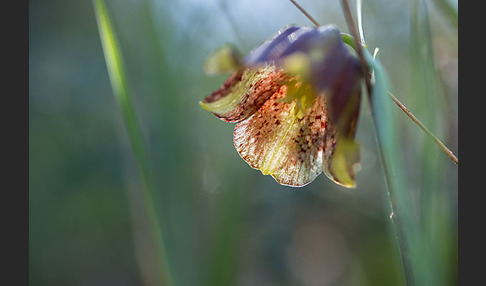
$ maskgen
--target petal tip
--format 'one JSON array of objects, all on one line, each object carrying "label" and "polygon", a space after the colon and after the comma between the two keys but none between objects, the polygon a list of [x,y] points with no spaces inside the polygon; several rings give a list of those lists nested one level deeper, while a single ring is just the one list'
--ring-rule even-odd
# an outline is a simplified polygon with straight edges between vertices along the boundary
[{"label": "petal tip", "polygon": [[209,111],[210,111],[208,106],[207,105],[204,101],[199,101],[199,104],[204,110]]},{"label": "petal tip", "polygon": [[346,138],[342,138],[336,145],[334,152],[329,162],[324,171],[327,176],[334,182],[337,184],[347,188],[356,188],[355,174],[360,168],[359,160],[360,154],[359,144],[357,144],[354,140]]}]

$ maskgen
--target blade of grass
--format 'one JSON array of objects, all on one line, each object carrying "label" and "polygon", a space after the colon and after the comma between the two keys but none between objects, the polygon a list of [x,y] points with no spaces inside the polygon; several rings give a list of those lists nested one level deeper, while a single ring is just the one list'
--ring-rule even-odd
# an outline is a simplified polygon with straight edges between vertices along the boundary
[{"label": "blade of grass", "polygon": [[[376,134],[378,147],[385,174],[391,213],[390,217],[393,223],[395,233],[399,248],[405,279],[407,285],[415,285],[414,276],[412,271],[413,267],[409,247],[409,235],[405,232],[412,229],[410,222],[410,212],[402,212],[405,206],[409,206],[407,197],[405,195],[405,183],[403,169],[400,162],[399,142],[397,141],[396,126],[392,111],[391,102],[387,99],[388,81],[381,65],[377,59],[373,59],[368,51],[364,47],[366,43],[359,43],[358,40],[364,41],[364,34],[361,23],[359,24],[360,30],[359,35],[347,0],[342,0],[341,2],[348,27],[354,40],[354,45],[359,59],[361,63],[362,73],[365,79],[367,93],[370,103],[372,116]],[[357,13],[361,14],[361,4],[358,0]],[[371,68],[373,72],[373,79],[369,75],[368,68]],[[362,20],[360,15],[358,19]]]},{"label": "blade of grass", "polygon": [[145,144],[132,100],[128,90],[126,77],[122,59],[122,55],[105,4],[103,0],[93,0],[94,8],[98,26],[99,32],[109,76],[115,99],[120,107],[125,126],[134,155],[136,163],[146,210],[152,237],[156,248],[162,284],[168,286],[173,284],[172,278],[166,255],[165,244],[157,213],[157,205],[155,199],[156,195],[150,168]]},{"label": "blade of grass", "polygon": [[399,145],[396,125],[391,103],[387,97],[388,83],[386,76],[378,60],[370,61],[371,55],[365,52],[367,59],[373,70],[373,78],[374,82],[371,96],[369,97],[372,114],[377,140],[378,147],[385,175],[391,212],[390,217],[393,223],[396,237],[399,246],[405,280],[407,285],[415,285],[410,247],[410,237],[412,234],[414,220],[411,216],[409,199],[406,195],[405,182]]}]

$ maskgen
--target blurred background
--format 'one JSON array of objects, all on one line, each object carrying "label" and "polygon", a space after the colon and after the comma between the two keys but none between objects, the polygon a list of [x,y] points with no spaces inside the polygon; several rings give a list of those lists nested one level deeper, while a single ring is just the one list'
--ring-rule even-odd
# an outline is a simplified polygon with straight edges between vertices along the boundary
[{"label": "blurred background", "polygon": [[[281,187],[270,177],[250,168],[238,155],[232,143],[233,124],[223,122],[201,108],[198,102],[221,85],[227,76],[206,76],[202,67],[207,55],[227,41],[233,43],[245,54],[287,24],[312,25],[289,1],[166,0],[105,0],[123,53],[129,87],[142,127],[154,175],[161,226],[166,236],[167,252],[176,285],[404,285],[399,255],[391,220],[385,180],[367,100],[363,101],[357,137],[362,149],[361,169],[357,175],[357,189],[349,190],[338,186],[322,175],[305,188]],[[133,156],[118,105],[114,99],[104,58],[92,2],[69,0],[29,1],[29,267],[30,285],[156,285],[160,282]],[[379,47],[381,61],[388,73],[394,94],[458,156],[457,120],[457,59],[458,43],[457,24],[451,14],[457,13],[457,1],[404,1],[370,0],[363,3],[364,30],[370,52]],[[425,250],[416,265],[425,272],[421,285],[457,285],[457,166],[404,114],[395,107],[402,152],[397,155],[405,166],[407,187],[415,207],[409,210],[419,216],[418,227]],[[336,24],[344,33],[348,31],[339,1],[300,0],[301,4],[322,24]]]}]

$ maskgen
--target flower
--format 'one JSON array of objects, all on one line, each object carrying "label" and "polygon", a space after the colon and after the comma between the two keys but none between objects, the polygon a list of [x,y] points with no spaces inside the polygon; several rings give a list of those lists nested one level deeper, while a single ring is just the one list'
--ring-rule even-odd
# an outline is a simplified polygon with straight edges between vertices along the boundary
[{"label": "flower", "polygon": [[316,28],[293,26],[284,27],[274,37],[252,50],[249,54],[242,58],[233,46],[225,45],[208,58],[205,68],[208,73],[216,73],[233,69],[233,73],[219,89],[209,95],[200,103],[202,107],[224,121],[237,123],[234,131],[234,144],[238,153],[251,167],[259,170],[265,175],[271,175],[279,184],[297,187],[305,186],[323,172],[333,181],[340,185],[351,188],[355,187],[355,171],[359,161],[359,146],[354,140],[359,113],[361,98],[361,76],[358,61],[341,39],[340,31],[333,24]]}]

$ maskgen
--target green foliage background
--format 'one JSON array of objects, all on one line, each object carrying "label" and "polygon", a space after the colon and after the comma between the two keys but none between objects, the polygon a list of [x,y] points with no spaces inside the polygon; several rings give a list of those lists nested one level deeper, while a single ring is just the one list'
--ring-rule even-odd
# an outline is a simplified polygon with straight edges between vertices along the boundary
[{"label": "green foliage background", "polygon": [[[168,255],[176,285],[399,285],[403,280],[387,202],[385,179],[378,153],[367,100],[363,102],[357,137],[362,146],[362,161],[356,190],[347,190],[334,184],[323,175],[304,188],[296,189],[280,186],[271,178],[251,169],[238,155],[232,144],[233,125],[218,120],[199,106],[198,102],[222,83],[226,76],[207,77],[201,68],[207,55],[225,42],[233,42],[245,53],[287,24],[311,25],[307,19],[287,1],[179,1],[119,0],[106,2],[124,57],[129,90],[134,99],[155,178],[162,227],[167,237]],[[158,285],[159,277],[144,210],[137,172],[120,111],[113,97],[91,1],[64,0],[29,1],[29,272],[31,285]],[[377,1],[363,1],[364,28],[369,48],[379,47],[381,61],[388,73],[395,95],[457,155],[458,145],[457,132],[457,27],[443,8],[443,1]],[[395,108],[402,148],[398,157],[405,167],[406,189],[412,198],[413,208],[408,211],[416,216],[424,259],[414,261],[417,268],[424,271],[417,285],[457,285],[457,167],[405,115]],[[335,24],[344,32],[348,32],[339,1],[305,1],[300,3],[322,24]]]}]

